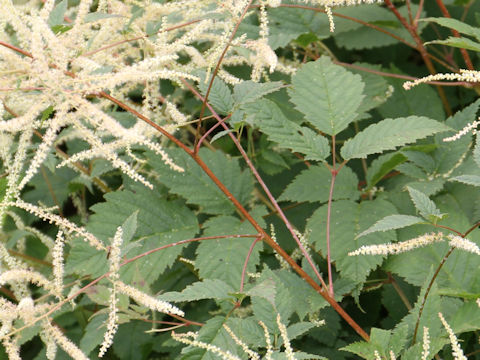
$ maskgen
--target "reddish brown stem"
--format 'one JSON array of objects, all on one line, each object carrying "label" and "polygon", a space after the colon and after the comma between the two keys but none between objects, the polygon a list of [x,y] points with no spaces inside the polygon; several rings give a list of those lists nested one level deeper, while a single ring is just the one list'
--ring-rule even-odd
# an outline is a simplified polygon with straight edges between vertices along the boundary
[{"label": "reddish brown stem", "polygon": [[332,158],[331,181],[328,202],[327,208],[326,231],[327,255],[328,281],[330,296],[334,297],[333,279],[332,275],[331,254],[331,239],[330,235],[331,229],[330,230],[331,218],[331,211],[333,199],[334,183],[335,185],[336,176],[338,172],[336,168],[336,161],[335,157],[336,153],[335,146],[335,135],[332,135]]},{"label": "reddish brown stem", "polygon": [[[405,18],[401,15],[393,3],[389,0],[385,0],[385,3],[389,9],[390,9],[405,28],[409,32],[416,44],[416,48],[419,52],[425,64],[431,75],[437,74],[435,68],[424,46],[422,41],[419,36],[414,27],[407,22]],[[444,91],[441,87],[437,86],[437,90],[445,110],[445,111],[449,117],[452,114],[451,109]]]},{"label": "reddish brown stem", "polygon": [[252,253],[255,246],[260,240],[262,239],[257,237],[252,243],[250,247],[246,257],[244,263],[242,270],[241,281],[240,288],[239,292],[243,292],[245,278],[247,265]]},{"label": "reddish brown stem", "polygon": [[123,266],[134,261],[151,254],[171,247],[188,243],[214,239],[235,238],[257,238],[259,234],[251,235],[240,235],[236,234],[234,235],[223,235],[215,236],[201,237],[183,240],[176,242],[164,245],[160,247],[155,248],[140,254],[132,258],[128,259],[121,263],[121,266]]},{"label": "reddish brown stem", "polygon": [[435,227],[442,228],[453,232],[460,236],[463,236],[461,232],[459,232],[452,228],[448,226],[436,224],[434,224]]},{"label": "reddish brown stem", "polygon": [[229,115],[225,117],[218,122],[207,131],[203,135],[198,142],[195,147],[195,153],[198,153],[199,149],[200,149],[201,145],[206,138],[207,137],[218,127],[222,125],[221,124],[231,117],[231,114],[229,114]]},{"label": "reddish brown stem", "polygon": [[[375,25],[352,17],[337,13],[333,12],[332,14],[335,16],[353,21],[376,30],[385,34],[399,41],[412,48],[417,49],[417,46],[394,34],[389,32],[386,30]],[[285,4],[281,4],[280,7],[284,7],[299,8],[312,11],[325,13],[325,10],[313,7],[302,5]],[[429,53],[425,51],[427,56],[431,59],[444,66],[452,71],[456,72],[457,70],[444,61]],[[250,7],[259,7],[259,5],[254,5]],[[420,16],[420,12],[416,15]]]},{"label": "reddish brown stem", "polygon": [[330,294],[333,298],[334,294],[331,264],[331,241],[330,234],[331,228],[330,230],[331,216],[331,210],[333,198],[333,193],[336,176],[336,170],[332,170],[331,175],[331,182],[328,202],[327,211],[326,235],[327,249],[327,255],[328,277],[328,281]]},{"label": "reddish brown stem", "polygon": [[[47,317],[62,307],[66,303],[74,299],[81,294],[103,279],[109,276],[111,272],[107,272],[83,287],[59,303],[47,312],[36,318],[32,322],[14,330],[7,335],[11,336]],[[174,246],[191,242],[214,239],[225,238],[232,238],[257,237],[258,235],[226,235],[205,237],[183,240],[150,250],[132,258],[126,260],[121,263],[120,266],[126,265],[132,262],[155,252]],[[174,314],[168,314],[171,316],[188,324],[203,325],[203,324],[188,320]]]},{"label": "reddish brown stem", "polygon": [[[264,241],[276,251],[281,256],[285,259],[298,275],[322,296],[334,309],[365,341],[369,341],[369,336],[343,309],[338,303],[323,290],[325,287],[321,287],[277,244],[253,218],[250,214],[224,185],[213,173],[207,165],[192,150],[161,127],[129,106],[115,98],[102,91],[97,94],[98,96],[106,98],[150,125],[161,133],[191,156],[202,169],[212,180],[216,185],[227,197],[233,204],[237,208],[259,233]],[[65,301],[69,301],[77,296],[88,288],[108,275],[108,273],[103,275],[74,294]],[[271,194],[243,150],[240,145],[240,148],[246,156],[246,160],[249,165],[261,182],[262,187],[266,188],[267,193],[271,196]],[[48,316],[62,306],[66,302],[60,304],[35,320],[35,322]],[[8,335],[12,335],[24,329],[25,326],[15,330]],[[277,203],[279,214],[285,218],[287,224],[289,224]],[[14,50],[17,49],[23,54],[24,52],[16,47],[6,46]],[[68,72],[64,72],[74,78],[75,74]],[[238,140],[233,136],[234,142],[239,145]],[[25,52],[26,56],[32,57],[31,53]],[[0,46],[6,43],[0,42]],[[213,114],[213,109],[209,107]]]},{"label": "reddish brown stem", "polygon": [[[372,28],[389,36],[399,41],[412,48],[416,48],[415,44],[412,44],[400,37],[388,31],[373,24],[349,16],[334,12],[332,12],[333,16],[343,18],[351,21],[356,22],[364,26]],[[308,10],[312,11],[325,13],[324,9],[304,5],[288,4],[280,4],[279,7],[296,8]],[[260,7],[260,5],[252,5],[251,8],[255,8]]]},{"label": "reddish brown stem", "polygon": [[[228,133],[230,137],[246,162],[250,169],[272,204],[277,211],[280,217],[284,223],[299,247],[299,248],[316,275],[322,286],[326,289],[327,287],[317,268],[314,264],[303,245],[302,245],[291,224],[280,207],[267,186],[256,169],[238,140],[232,133]],[[206,103],[207,106],[217,120],[225,130],[229,130],[228,126],[222,122],[220,117],[207,101]],[[183,79],[183,83],[203,102],[204,98],[187,82]]]},{"label": "reddish brown stem", "polygon": [[199,121],[197,125],[197,133],[195,139],[195,146],[199,138],[200,130],[202,125],[202,121],[204,113],[210,92],[215,78],[218,73],[221,64],[230,46],[231,42],[235,36],[241,23],[243,20],[253,0],[249,0],[248,4],[245,7],[239,19],[236,24],[228,41],[217,62],[216,66],[209,82],[208,88],[203,101],[201,110],[200,112]]},{"label": "reddish brown stem", "polygon": [[[418,80],[418,78],[406,75],[397,74],[380,71],[368,68],[353,64],[350,64],[338,61],[333,61],[334,63],[344,67],[355,69],[371,73],[382,76],[401,79],[412,81]],[[442,86],[457,86],[472,87],[471,83],[465,82],[447,82],[449,83],[438,81],[430,81],[424,83],[428,84]],[[455,71],[457,70],[452,70]]]},{"label": "reddish brown stem", "polygon": [[[460,48],[460,51],[466,65],[469,70],[474,70],[474,66],[473,65],[470,57],[466,49]],[[442,13],[444,17],[448,18],[452,18],[448,10],[445,6],[442,0],[436,0],[438,6]],[[454,29],[451,29],[452,34],[457,38],[461,37],[458,31]]]},{"label": "reddish brown stem", "polygon": [[479,226],[480,226],[480,221],[477,221],[476,223],[463,234],[461,236],[465,238],[468,234],[469,234],[475,229]]}]

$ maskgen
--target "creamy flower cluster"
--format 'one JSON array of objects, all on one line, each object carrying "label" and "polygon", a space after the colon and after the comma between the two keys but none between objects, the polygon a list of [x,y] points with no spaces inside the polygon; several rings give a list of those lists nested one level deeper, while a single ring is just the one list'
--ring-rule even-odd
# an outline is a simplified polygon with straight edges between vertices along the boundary
[{"label": "creamy flower cluster", "polygon": [[367,245],[363,246],[356,250],[347,254],[350,256],[363,255],[380,255],[397,254],[409,251],[413,249],[426,246],[435,242],[439,242],[443,241],[443,233],[428,233],[418,237],[403,242],[395,243],[391,243],[375,245]]},{"label": "creamy flower cluster", "polygon": [[440,73],[432,75],[427,76],[413,81],[408,81],[403,84],[404,89],[408,90],[415,86],[432,81],[449,80],[455,80],[475,83],[480,81],[480,72],[473,70],[469,70],[461,69],[459,73]]},{"label": "creamy flower cluster", "polygon": [[449,325],[446,321],[442,313],[440,312],[439,311],[438,315],[442,323],[448,334],[452,348],[452,354],[454,359],[457,360],[467,360],[467,357],[464,355],[462,350],[458,342],[458,340],[453,331]]},{"label": "creamy flower cluster", "polygon": [[454,135],[443,139],[444,142],[451,142],[456,140],[470,132],[474,134],[478,133],[477,132],[477,128],[480,124],[480,120],[476,120],[475,122],[469,123],[461,130]]},{"label": "creamy flower cluster", "polygon": [[348,253],[349,256],[366,255],[380,255],[397,254],[410,251],[416,248],[423,247],[438,242],[443,242],[445,237],[448,239],[450,246],[456,248],[479,255],[480,255],[480,248],[473,242],[460,236],[451,234],[445,236],[440,231],[439,233],[426,233],[416,238],[401,242],[375,245],[365,245],[352,252]]},{"label": "creamy flower cluster", "polygon": [[335,27],[333,18],[332,7],[343,6],[353,6],[361,4],[367,4],[380,3],[384,0],[304,0],[304,2],[312,3],[318,5],[325,7],[326,13],[329,21],[330,27],[330,32],[334,32]]},{"label": "creamy flower cluster", "polygon": [[[206,343],[198,340],[198,333],[194,332],[178,333],[172,332],[172,338],[175,340],[191,346],[207,350],[208,351],[219,356],[225,360],[240,360],[241,358],[233,354],[229,351],[226,351],[215,345]],[[295,360],[296,358],[289,339],[286,326],[282,323],[280,314],[277,314],[276,320],[280,335],[283,341],[284,350],[283,355],[288,360]],[[224,324],[223,327],[226,332],[241,349],[247,354],[249,359],[256,360],[260,360],[260,355],[256,352],[250,349],[231,329],[228,325]],[[273,360],[273,347],[269,331],[266,325],[261,321],[259,321],[259,325],[263,327],[266,345],[266,353],[263,359],[268,360]]]}]

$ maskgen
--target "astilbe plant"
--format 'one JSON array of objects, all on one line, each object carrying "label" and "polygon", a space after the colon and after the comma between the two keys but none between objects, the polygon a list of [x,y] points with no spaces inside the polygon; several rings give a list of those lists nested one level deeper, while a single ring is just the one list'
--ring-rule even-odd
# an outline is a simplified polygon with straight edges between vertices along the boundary
[{"label": "astilbe plant", "polygon": [[[194,358],[255,359],[348,358],[350,352],[366,359],[431,359],[450,342],[454,359],[466,359],[456,334],[479,329],[478,293],[480,192],[480,140],[475,140],[479,102],[470,97],[464,107],[442,88],[425,90],[423,83],[442,85],[444,79],[477,91],[478,74],[466,49],[480,51],[480,45],[460,34],[480,39],[479,28],[454,20],[441,0],[436,3],[444,18],[425,18],[426,4],[367,1],[193,0],[181,1],[49,0],[20,2],[0,0],[0,227],[0,338],[7,358],[56,358],[60,351],[73,358]],[[417,51],[431,75],[419,79],[399,73],[398,69],[340,62],[334,54],[339,46],[349,50],[388,46],[406,46]],[[426,44],[457,46],[468,69],[460,70],[453,58],[429,51],[421,36],[428,21],[451,29],[455,37]],[[355,320],[370,293],[382,291],[383,302],[378,304],[392,316],[364,326]],[[431,99],[432,110],[419,108],[416,98]],[[469,352],[477,353],[475,342],[467,338]],[[436,74],[438,64],[453,73]],[[405,97],[406,106],[399,106],[399,96]],[[292,208],[293,223],[285,214]],[[290,181],[283,184],[282,170]],[[278,183],[285,185],[279,197]],[[280,208],[279,201],[292,203]]]}]

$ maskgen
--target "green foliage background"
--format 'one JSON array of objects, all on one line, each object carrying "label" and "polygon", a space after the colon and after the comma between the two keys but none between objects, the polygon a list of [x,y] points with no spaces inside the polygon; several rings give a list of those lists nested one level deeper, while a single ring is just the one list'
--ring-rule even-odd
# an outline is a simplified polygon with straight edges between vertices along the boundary
[{"label": "green foliage background", "polygon": [[[470,241],[480,245],[480,230],[471,228],[480,221],[480,140],[470,132],[455,142],[442,141],[477,119],[480,104],[477,87],[443,87],[448,105],[443,104],[435,86],[422,84],[407,91],[402,88],[405,76],[421,77],[430,74],[418,52],[392,37],[358,21],[377,26],[411,43],[411,37],[388,6],[365,5],[334,9],[335,32],[330,33],[326,14],[311,9],[287,7],[267,8],[270,27],[269,43],[279,57],[299,68],[292,77],[274,72],[257,84],[249,80],[250,66],[234,66],[228,70],[246,81],[232,87],[217,77],[210,90],[202,81],[197,88],[217,113],[225,117],[230,131],[214,131],[197,155],[268,234],[273,227],[278,243],[313,279],[317,279],[286,227],[228,135],[235,135],[294,227],[303,235],[308,251],[326,283],[328,273],[326,229],[328,224],[335,299],[370,337],[369,343],[363,340],[319,294],[291,269],[284,267],[269,245],[251,238],[234,236],[259,233],[190,155],[170,142],[166,145],[169,157],[186,172],[176,173],[155,154],[140,146],[131,150],[144,161],[140,171],[154,186],[153,191],[133,181],[101,159],[88,163],[92,170],[90,179],[79,177],[72,169],[55,169],[58,160],[51,154],[40,173],[31,180],[21,197],[27,201],[48,206],[60,203],[66,218],[85,227],[108,247],[119,225],[127,232],[120,252],[125,260],[156,248],[196,237],[218,237],[165,248],[121,267],[120,280],[183,308],[187,324],[174,331],[199,331],[197,340],[215,345],[245,360],[247,356],[221,326],[226,323],[245,344],[264,355],[266,343],[259,319],[265,323],[274,340],[274,359],[286,359],[275,317],[280,314],[298,359],[326,357],[332,359],[374,359],[376,350],[382,359],[390,359],[390,350],[400,359],[421,359],[423,326],[430,328],[430,360],[438,352],[443,359],[452,359],[450,343],[437,314],[442,311],[469,358],[479,358],[480,307],[474,301],[480,297],[480,255],[456,249],[450,255],[448,242],[437,243],[397,255],[347,255],[361,246],[406,241],[432,231],[467,233]],[[119,298],[120,326],[106,359],[213,359],[218,357],[200,348],[174,342],[169,331],[157,332],[176,320],[164,314],[155,313],[120,294]],[[445,19],[434,2],[425,2],[417,30],[431,54],[449,54],[452,66],[463,68],[463,58],[457,48],[467,48],[474,65],[479,66],[480,2],[444,1],[456,21]],[[109,284],[106,278],[77,298],[75,308],[67,304],[52,315],[55,323],[90,357],[95,358],[103,338],[108,310]],[[80,239],[73,239],[65,249],[65,282],[85,285],[109,271],[109,259]],[[18,238],[26,238],[25,257],[31,266],[48,275],[46,248],[35,234],[19,227],[7,216],[1,240],[12,250]],[[198,118],[203,103],[173,82],[162,80],[163,96],[175,96],[182,112]],[[38,325],[21,332],[22,359],[45,359],[45,347],[38,335]],[[260,28],[256,16],[248,15],[241,23],[237,33],[256,39]],[[24,223],[54,237],[55,227],[17,209]],[[192,149],[198,139],[182,128],[176,137]],[[395,3],[402,16],[417,12],[418,3]],[[66,153],[88,148],[80,141],[65,142]],[[94,175],[102,179],[112,191],[104,194],[93,184]],[[131,115],[121,111],[110,114],[122,122],[133,121]],[[57,7],[59,15],[51,14],[51,28],[61,25],[53,20],[67,11]],[[73,206],[72,198],[80,197],[86,213]],[[215,120],[204,120],[203,132],[215,125]],[[460,37],[450,37],[450,28],[460,31]],[[0,177],[0,192],[5,195],[5,180]],[[325,319],[324,326],[316,326],[316,319]],[[331,195],[332,171],[336,182]],[[57,359],[69,358],[60,350]],[[436,64],[439,72],[451,71]],[[139,101],[132,91],[131,102]]]}]

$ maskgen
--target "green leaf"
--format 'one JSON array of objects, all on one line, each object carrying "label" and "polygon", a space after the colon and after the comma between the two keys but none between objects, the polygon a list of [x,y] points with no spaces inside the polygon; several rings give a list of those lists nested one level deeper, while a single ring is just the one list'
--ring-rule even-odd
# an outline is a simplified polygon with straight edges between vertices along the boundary
[{"label": "green leaf", "polygon": [[[367,112],[377,107],[388,99],[393,89],[383,77],[376,74],[354,69],[349,69],[352,73],[360,75],[365,85],[364,91],[365,97],[357,110],[359,114],[358,120],[370,117]],[[354,63],[354,65],[359,66],[376,71],[381,71],[381,66],[364,63]]]},{"label": "green leaf", "polygon": [[[357,237],[362,231],[369,228],[380,219],[397,212],[392,204],[384,200],[377,199],[373,201],[363,202],[359,204],[352,201],[340,200],[332,203],[331,213],[332,218],[337,220],[331,222],[330,227],[331,258],[342,277],[347,277],[359,284],[363,283],[370,271],[376,268],[382,261],[382,256],[351,256],[347,254],[365,245],[379,244],[396,240],[396,234],[392,230],[385,233],[372,233],[360,238]],[[307,223],[307,227],[311,232],[310,238],[314,240],[315,248],[325,256],[327,252],[326,235],[327,204],[317,209]]]},{"label": "green leaf", "polygon": [[261,287],[263,287],[267,290],[265,294],[260,293],[260,287],[255,291],[257,296],[251,296],[252,309],[254,314],[257,319],[263,321],[269,330],[275,334],[279,334],[277,322],[277,314],[281,315],[282,323],[288,326],[290,317],[295,310],[295,305],[293,291],[283,284],[279,276],[282,270],[273,271],[269,269],[265,269],[260,277],[257,281]]},{"label": "green leaf", "polygon": [[160,21],[151,21],[147,22],[146,26],[146,30],[145,30],[147,35],[153,37],[159,32],[163,23],[161,19]]},{"label": "green leaf", "polygon": [[41,123],[42,125],[44,121],[50,117],[50,116],[54,111],[54,107],[51,105],[46,108],[46,109],[42,111],[41,116],[41,120],[40,118]]},{"label": "green leaf", "polygon": [[468,124],[476,120],[478,110],[480,106],[480,99],[478,99],[471,104],[447,119],[445,124],[451,127],[453,129],[446,133],[435,135],[435,140],[438,146],[433,155],[436,162],[436,167],[435,172],[438,174],[450,174],[459,166],[470,150],[472,139],[472,134],[470,133],[466,134],[456,141],[450,142],[444,142],[443,139],[453,135],[462,129]]},{"label": "green leaf", "polygon": [[44,167],[42,167],[39,173],[36,174],[28,184],[34,187],[24,194],[24,200],[34,203],[40,202],[48,206],[55,206],[62,205],[68,198],[71,191],[66,185],[72,182],[76,175],[74,171],[68,168],[63,168],[51,170]]},{"label": "green leaf", "polygon": [[426,42],[425,45],[435,44],[446,45],[454,47],[459,48],[470,50],[478,52],[480,51],[480,43],[471,40],[467,38],[461,37],[460,38],[456,37],[449,36],[447,39],[443,40],[437,40]]},{"label": "green leaf", "polygon": [[325,137],[315,133],[314,131],[306,127],[303,127],[287,119],[278,106],[270,100],[261,100],[251,105],[249,110],[255,113],[255,124],[259,127],[261,131],[267,135],[269,140],[277,143],[280,147],[304,154],[307,160],[311,160],[322,161],[330,154],[330,150],[328,141]]},{"label": "green leaf", "polygon": [[6,194],[7,187],[8,181],[7,177],[0,177],[0,201],[4,201],[3,200]]},{"label": "green leaf", "polygon": [[51,28],[58,25],[62,25],[64,22],[64,17],[68,7],[68,0],[63,0],[57,4],[49,14],[48,23]]},{"label": "green leaf", "polygon": [[468,300],[475,300],[480,297],[480,293],[469,293],[464,291],[460,289],[446,288],[442,288],[438,290],[438,294],[444,296],[456,297]]},{"label": "green leaf", "polygon": [[[224,351],[228,351],[234,355],[238,356],[237,346],[231,337],[223,327],[226,319],[223,317],[217,316],[208,320],[200,329],[198,333],[197,341],[216,346]],[[209,352],[205,349],[191,346],[188,346],[182,349],[182,356],[178,359],[187,360],[211,360],[218,359],[218,357]]]},{"label": "green leaf", "polygon": [[429,199],[427,195],[411,187],[408,186],[406,187],[413,202],[416,208],[423,217],[429,221],[435,223],[442,218],[444,214],[441,214],[439,210],[433,201]]},{"label": "green leaf", "polygon": [[[394,78],[388,78],[387,81],[394,89],[392,94],[385,103],[381,104],[377,109],[383,118],[391,118],[406,117],[414,115],[417,116],[423,116],[441,121],[445,120],[445,113],[443,109],[442,103],[437,91],[433,87],[425,85],[423,86],[417,86],[407,91],[403,87],[405,80]],[[391,68],[384,69],[384,71],[401,75],[409,75],[392,66]],[[424,106],[427,102],[430,106]]]},{"label": "green leaf", "polygon": [[480,186],[480,176],[476,175],[459,175],[461,176],[456,176],[449,179],[449,181],[456,181],[470,185],[476,186]]},{"label": "green leaf", "polygon": [[397,355],[405,346],[407,339],[407,329],[405,326],[396,329],[392,334],[392,330],[385,330],[377,328],[371,328],[370,342],[356,342],[340,349],[340,350],[348,351],[358,355],[365,359],[374,360],[374,352],[377,351],[381,358],[390,359],[390,351]]},{"label": "green leaf", "polygon": [[253,102],[270,93],[274,92],[278,90],[284,86],[282,82],[277,82],[257,83],[249,80],[240,83],[234,86],[233,93],[233,97],[236,106]]},{"label": "green leaf", "polygon": [[224,136],[234,132],[234,130],[230,129],[226,130],[224,130],[219,132],[214,135],[210,141],[210,145],[211,144],[220,138]]},{"label": "green leaf", "polygon": [[[236,238],[223,238],[204,241],[200,243],[196,251],[197,257],[195,262],[195,266],[198,270],[200,278],[220,279],[235,289],[239,286],[246,257],[255,238]],[[245,234],[256,234],[257,232],[250,223],[241,220],[235,217],[223,215],[211,218],[203,224],[205,230],[204,236],[232,235]],[[253,249],[246,270],[248,272],[255,272],[260,259],[259,254],[262,248],[262,243],[257,243]],[[256,208],[251,213],[261,224],[265,224],[261,218],[267,211],[263,208]]]},{"label": "green leaf", "polygon": [[116,355],[120,358],[125,358],[133,360],[143,360],[142,352],[144,346],[148,343],[152,341],[152,334],[148,334],[147,331],[151,329],[151,325],[142,321],[135,321],[120,325],[113,344],[113,349]]},{"label": "green leaf", "polygon": [[51,27],[53,33],[56,34],[61,34],[66,32],[73,28],[73,26],[69,25],[55,25]]},{"label": "green leaf", "polygon": [[[373,25],[377,25],[385,29],[399,37],[405,39],[410,39],[408,31],[404,27],[400,25],[392,11],[389,11],[386,7],[381,7],[375,4],[371,5],[365,4],[361,6],[335,9],[335,11]],[[337,34],[335,28],[334,39],[338,46],[343,47],[349,50],[371,49],[381,47],[398,44],[398,40],[377,30],[367,26],[360,26],[350,31]],[[416,13],[418,9],[418,5],[412,3],[410,10],[405,6],[398,6],[397,8],[403,17],[408,17],[408,11]],[[419,34],[426,25],[420,23],[417,29]]]},{"label": "green leaf", "polygon": [[479,168],[480,166],[480,136],[477,136],[476,139],[476,144],[473,151],[473,156],[474,160],[478,166]]},{"label": "green leaf", "polygon": [[[208,101],[219,114],[223,115],[228,114],[232,110],[234,102],[231,91],[227,84],[223,80],[216,76],[211,87],[209,94]],[[199,73],[200,79],[198,86],[202,95],[205,96],[207,92],[210,83],[210,79],[205,82],[205,73]]]},{"label": "green leaf", "polygon": [[138,210],[133,213],[126,219],[122,225],[123,237],[123,242],[124,244],[128,244],[133,238],[137,230],[137,223],[138,225],[137,219],[139,211]]},{"label": "green leaf", "polygon": [[417,140],[439,132],[449,130],[449,128],[443,124],[425,117],[411,116],[410,117],[393,119],[386,119],[378,123],[369,126],[351,139],[347,140],[341,150],[341,154],[344,159],[361,158],[365,158],[369,155],[395,149],[396,147],[411,143]]},{"label": "green leaf", "polygon": [[84,334],[80,342],[80,349],[88,356],[96,347],[102,343],[104,334],[107,329],[105,325],[107,321],[107,314],[98,314],[91,319],[86,326]]},{"label": "green leaf", "polygon": [[181,292],[168,292],[163,294],[158,298],[165,301],[174,302],[193,301],[203,299],[217,299],[219,300],[233,298],[229,293],[233,293],[235,290],[223,281],[218,279],[206,279],[200,282],[196,282],[188,286]]},{"label": "green leaf", "polygon": [[399,165],[408,160],[403,154],[399,153],[391,153],[389,154],[382,155],[373,161],[367,173],[367,182],[368,186],[367,190],[371,189],[379,182],[388,174],[392,171]]},{"label": "green leaf", "polygon": [[[291,41],[297,38],[299,35],[311,32],[316,34],[322,29],[321,16],[320,14],[310,11],[305,11],[304,9],[286,8],[277,7],[268,9],[269,25],[269,34],[268,38],[269,44],[274,50],[279,47],[287,45]],[[254,36],[258,36],[258,26],[255,26],[255,31]],[[324,32],[329,32],[326,28]],[[240,29],[239,33],[243,33]]]},{"label": "green leaf", "polygon": [[[384,269],[400,275],[409,283],[416,286],[420,286],[432,278],[426,278],[432,266],[437,266],[450,248],[447,242],[442,242],[393,256],[388,257]],[[466,292],[479,292],[478,281],[480,275],[479,256],[465,251],[454,251],[444,264],[435,281],[441,288],[453,288],[462,289]],[[442,220],[442,225],[460,229],[469,229],[472,225],[472,221],[468,218],[473,214],[467,209],[462,209],[460,198],[455,198],[450,192],[439,196],[435,199],[440,211],[449,214],[448,218]],[[432,227],[425,225],[416,225],[398,231],[398,241],[406,241],[418,237],[426,233],[432,232]],[[473,231],[468,238],[476,243],[480,243],[480,232]],[[467,197],[472,195],[471,189],[467,193]]]},{"label": "green leaf", "polygon": [[307,121],[309,122],[319,130],[330,135],[334,135],[345,129],[358,115],[357,111],[364,97],[363,92],[364,85],[359,75],[354,75],[338,65],[333,64],[328,57],[324,56],[314,62],[310,62],[302,66],[300,70],[292,77],[292,83],[293,87],[289,89],[289,93],[291,100],[295,105],[296,109],[305,114]]},{"label": "green leaf", "polygon": [[[188,203],[200,206],[202,211],[209,214],[219,214],[232,213],[235,211],[235,207],[232,203],[213,181],[190,156],[180,149],[169,149],[168,153],[175,163],[183,168],[185,171],[181,173],[173,170],[167,165],[157,156],[151,156],[151,165],[157,173],[160,181],[170,189],[170,192],[184,197]],[[253,188],[252,178],[249,171],[242,170],[237,159],[233,159],[229,157],[221,151],[214,151],[203,148],[199,152],[200,157],[218,178],[229,190],[242,205],[246,206],[251,199]]]},{"label": "green leaf", "polygon": [[250,289],[245,293],[252,297],[254,296],[261,297],[265,299],[275,307],[276,285],[275,281],[271,278],[267,278]]},{"label": "green leaf", "polygon": [[[328,201],[330,189],[331,177],[331,173],[324,165],[319,166],[311,166],[307,169],[301,172],[287,187],[279,198],[282,201],[286,200],[302,202],[302,201],[313,202],[324,202]],[[348,167],[343,167],[336,177],[333,195],[333,200],[346,199],[356,200],[359,196],[358,185],[358,179],[355,173]]]},{"label": "green leaf", "polygon": [[420,223],[424,223],[423,219],[415,216],[395,214],[393,215],[387,216],[377,222],[369,228],[356,236],[358,238],[374,232],[382,231],[382,232],[390,230],[398,229]]},{"label": "green leaf", "polygon": [[84,18],[84,22],[86,23],[98,21],[104,19],[109,18],[124,17],[121,15],[115,14],[111,14],[99,12],[95,12],[93,13],[88,13]]},{"label": "green leaf", "polygon": [[433,22],[445,27],[456,30],[460,33],[475,37],[480,41],[480,29],[469,25],[465,22],[452,18],[436,18],[431,17],[427,18],[420,19],[420,21]]},{"label": "green leaf", "polygon": [[[298,276],[289,270],[284,269],[273,271],[276,277],[280,280],[277,284],[277,289],[289,289],[288,296],[293,311],[298,314],[299,318],[303,320],[309,314],[316,313],[322,308],[323,308],[329,305],[322,297],[319,297],[317,292],[307,284],[304,282],[298,282]],[[336,281],[333,282],[340,287],[334,287],[340,291],[336,293],[336,300],[340,302],[339,294],[343,294],[348,293],[352,288],[348,289],[344,292],[342,292],[341,288],[345,289],[343,285]],[[342,279],[343,283],[348,282],[348,280]]]},{"label": "green leaf", "polygon": [[[194,213],[190,210],[180,201],[168,201],[157,191],[150,190],[141,185],[136,184],[129,190],[112,192],[105,195],[106,202],[97,204],[90,208],[94,211],[87,226],[87,230],[91,232],[106,244],[114,236],[117,227],[126,223],[127,234],[131,234],[134,227],[132,213],[138,211],[137,227],[136,234],[140,239],[137,246],[131,246],[132,242],[124,244],[123,248],[129,249],[127,256],[132,257],[153,249],[186,239],[192,238],[198,232],[198,224]],[[171,266],[182,251],[184,246],[178,245],[153,253],[146,257],[141,258],[121,268],[120,275],[123,281],[129,282],[135,276],[140,276],[143,281],[151,285],[167,267]],[[66,273],[74,273],[85,275],[100,276],[108,270],[107,254],[92,248],[86,243],[77,239],[67,259],[65,269]]]}]

